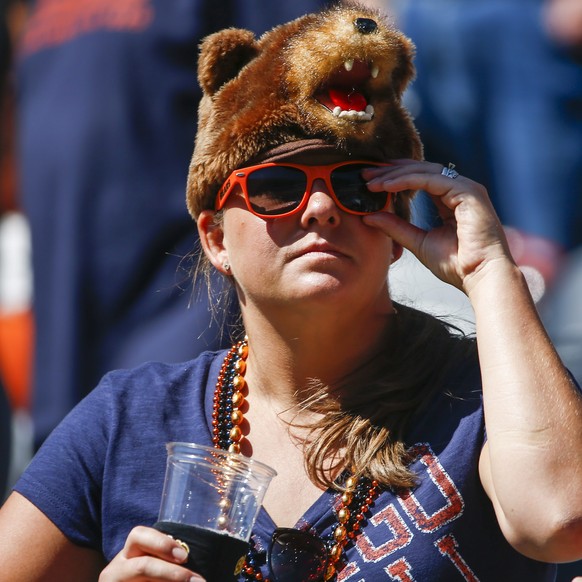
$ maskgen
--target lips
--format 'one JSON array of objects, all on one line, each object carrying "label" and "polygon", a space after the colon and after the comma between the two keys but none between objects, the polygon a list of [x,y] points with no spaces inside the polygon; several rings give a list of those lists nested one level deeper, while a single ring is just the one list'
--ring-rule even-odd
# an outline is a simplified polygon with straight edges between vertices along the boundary
[{"label": "lips", "polygon": [[320,242],[312,243],[301,248],[294,254],[295,258],[305,256],[314,253],[340,257],[341,256],[346,256],[345,254],[332,245],[326,242]]},{"label": "lips", "polygon": [[314,97],[338,118],[346,118],[357,121],[370,121],[374,114],[374,109],[366,96],[365,86],[370,79],[375,79],[379,73],[379,67],[371,62],[369,63],[358,59],[347,59],[337,70],[333,72]]}]

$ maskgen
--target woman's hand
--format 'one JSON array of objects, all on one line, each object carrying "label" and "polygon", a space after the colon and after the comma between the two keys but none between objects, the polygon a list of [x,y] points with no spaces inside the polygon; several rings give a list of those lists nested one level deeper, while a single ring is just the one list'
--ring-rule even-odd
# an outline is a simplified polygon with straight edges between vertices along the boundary
[{"label": "woman's hand", "polygon": [[499,261],[512,261],[502,226],[492,206],[485,187],[461,175],[453,179],[442,174],[443,166],[439,164],[409,160],[394,160],[392,166],[365,170],[363,174],[371,191],[399,192],[405,190],[423,190],[429,194],[436,206],[442,225],[426,231],[411,224],[392,213],[378,213],[363,217],[365,224],[378,227],[394,240],[409,250],[440,279],[468,292],[480,273],[490,264]]},{"label": "woman's hand", "polygon": [[139,582],[164,581],[187,582],[204,582],[203,578],[180,565],[186,561],[187,554],[180,544],[169,536],[152,528],[138,526],[133,529],[128,536],[124,547],[103,571],[99,578],[99,582]]}]

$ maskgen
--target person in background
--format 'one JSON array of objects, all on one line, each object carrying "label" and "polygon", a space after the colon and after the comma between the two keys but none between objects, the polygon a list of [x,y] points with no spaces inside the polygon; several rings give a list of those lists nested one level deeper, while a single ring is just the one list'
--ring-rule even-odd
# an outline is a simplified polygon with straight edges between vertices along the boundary
[{"label": "person in background", "polygon": [[581,3],[575,0],[388,0],[385,4],[396,16],[399,24],[416,44],[418,77],[408,97],[429,159],[440,160],[454,159],[458,170],[467,173],[487,186],[501,220],[507,230],[510,246],[516,260],[536,286],[538,298],[553,285],[566,254],[582,243],[582,56],[580,40]]},{"label": "person in background", "polygon": [[[11,76],[12,54],[12,29],[10,22],[12,15],[12,10],[16,2],[11,0],[1,0],[0,5],[0,223],[8,212],[14,211],[16,207],[13,178],[14,174],[11,162],[12,128],[12,89]],[[11,401],[6,381],[11,379],[5,366],[4,342],[0,340],[0,499],[3,499],[8,486],[12,455],[12,425],[13,405]],[[0,302],[0,338],[5,335],[6,319],[1,299]],[[0,273],[3,273],[4,265],[0,265]]]},{"label": "person in background", "polygon": [[303,0],[290,3],[264,3],[251,1],[105,0],[87,3],[68,0],[39,0],[30,2],[30,14],[19,44],[17,68],[18,158],[21,195],[32,235],[33,301],[36,329],[32,407],[36,449],[69,411],[109,369],[133,366],[151,359],[177,362],[225,344],[230,314],[225,314],[226,322],[212,320],[206,294],[192,288],[189,277],[197,240],[183,203],[185,176],[194,137],[194,123],[199,94],[195,81],[197,46],[202,36],[229,25],[249,26],[259,32],[321,5],[317,0]]}]

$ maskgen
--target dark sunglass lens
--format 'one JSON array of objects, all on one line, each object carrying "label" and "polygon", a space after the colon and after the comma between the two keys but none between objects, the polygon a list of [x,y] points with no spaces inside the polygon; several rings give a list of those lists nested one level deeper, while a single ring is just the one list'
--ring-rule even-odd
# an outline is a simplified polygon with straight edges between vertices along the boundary
[{"label": "dark sunglass lens", "polygon": [[275,166],[258,169],[247,176],[247,187],[250,204],[254,211],[261,215],[268,216],[277,216],[291,211],[299,206],[304,194],[307,182],[306,175],[301,170],[289,167]]},{"label": "dark sunglass lens", "polygon": [[386,205],[388,193],[384,192],[372,192],[367,188],[366,183],[361,174],[362,170],[370,166],[363,164],[350,164],[352,165],[341,166],[332,171],[331,176],[331,180],[336,196],[342,205],[348,209],[353,211],[365,213],[372,213],[383,209]]},{"label": "dark sunglass lens", "polygon": [[270,545],[268,559],[271,575],[276,582],[320,582],[323,578],[327,564],[327,551],[323,540],[307,532],[290,529],[283,529],[276,532]]}]

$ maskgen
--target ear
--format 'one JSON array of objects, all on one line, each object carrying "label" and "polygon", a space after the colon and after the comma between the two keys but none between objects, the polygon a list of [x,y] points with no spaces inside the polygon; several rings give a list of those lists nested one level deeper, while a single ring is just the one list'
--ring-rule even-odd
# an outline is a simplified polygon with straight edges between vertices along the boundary
[{"label": "ear", "polygon": [[229,28],[207,36],[201,44],[198,65],[198,76],[199,82],[205,94],[212,95],[225,83],[235,77],[243,67],[258,55],[258,44],[253,33],[249,30]]},{"label": "ear", "polygon": [[221,225],[215,222],[215,212],[210,210],[204,210],[199,215],[197,221],[197,225],[200,241],[203,249],[206,255],[214,267],[220,272],[225,275],[230,275],[230,273],[225,267],[228,263],[228,253],[223,244],[224,233]]},{"label": "ear", "polygon": [[392,81],[394,90],[399,99],[401,98],[406,88],[415,76],[415,68],[413,62],[415,51],[415,46],[408,38],[401,36],[398,46],[398,63],[392,74]]}]

